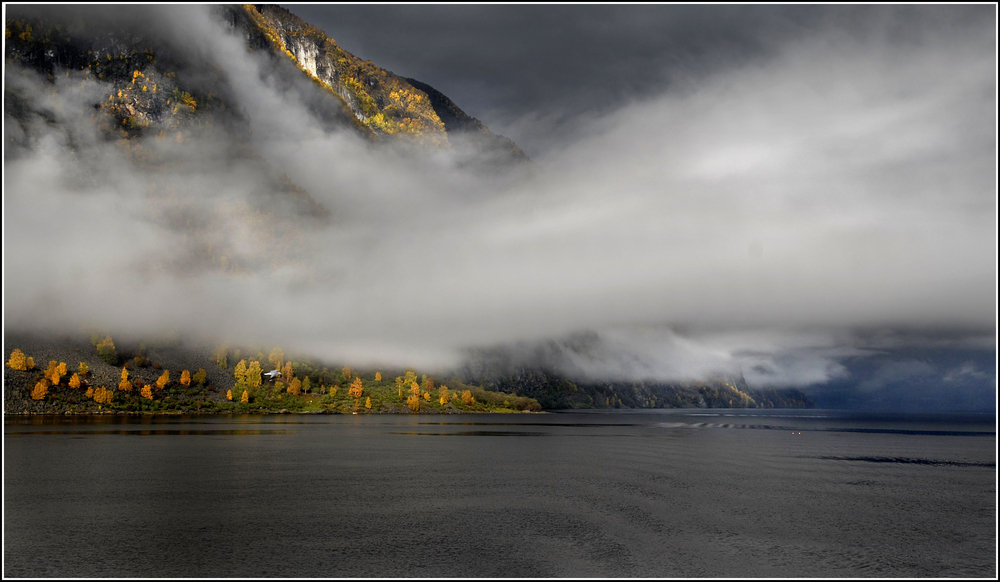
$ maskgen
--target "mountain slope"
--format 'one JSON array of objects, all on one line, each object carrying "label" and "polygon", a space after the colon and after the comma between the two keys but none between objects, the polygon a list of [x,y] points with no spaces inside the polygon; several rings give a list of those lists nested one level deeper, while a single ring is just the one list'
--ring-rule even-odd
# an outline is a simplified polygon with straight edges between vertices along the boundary
[{"label": "mountain slope", "polygon": [[[56,76],[77,70],[106,85],[106,95],[93,105],[114,118],[113,127],[129,136],[176,130],[180,123],[207,111],[217,114],[229,108],[230,117],[237,119],[245,113],[233,110],[232,88],[226,86],[201,64],[192,62],[189,47],[177,46],[176,41],[160,37],[147,21],[157,18],[142,8],[123,8],[114,16],[106,9],[76,7],[58,10],[22,6],[10,8],[5,26],[5,58],[9,64],[40,72],[54,82]],[[520,164],[528,159],[512,141],[493,133],[433,88],[391,73],[340,48],[334,40],[286,10],[272,5],[228,5],[212,7],[210,14],[244,39],[250,51],[270,53],[274,71],[290,85],[299,81],[285,69],[292,65],[326,96],[303,95],[316,114],[330,124],[350,127],[369,139],[465,151],[482,151],[492,166],[500,155],[505,163]],[[16,93],[8,93],[12,104],[6,111],[16,113],[23,104]]]}]

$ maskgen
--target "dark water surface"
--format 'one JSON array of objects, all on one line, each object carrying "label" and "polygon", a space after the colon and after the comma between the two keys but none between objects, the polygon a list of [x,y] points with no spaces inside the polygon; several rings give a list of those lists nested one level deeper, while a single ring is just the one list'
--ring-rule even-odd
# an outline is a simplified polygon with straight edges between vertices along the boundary
[{"label": "dark water surface", "polygon": [[4,425],[4,577],[171,577],[558,576],[623,577],[996,576],[996,424],[992,415],[874,416],[832,411],[669,411],[440,416],[6,417]]}]

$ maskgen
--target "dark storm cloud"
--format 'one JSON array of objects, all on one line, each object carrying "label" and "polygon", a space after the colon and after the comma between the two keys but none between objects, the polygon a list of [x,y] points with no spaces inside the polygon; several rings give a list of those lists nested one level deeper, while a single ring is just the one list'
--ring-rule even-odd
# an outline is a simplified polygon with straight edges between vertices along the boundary
[{"label": "dark storm cloud", "polygon": [[615,110],[633,100],[653,97],[668,89],[685,90],[705,76],[747,66],[760,66],[788,45],[835,28],[850,32],[851,37],[897,43],[917,42],[930,31],[966,26],[980,18],[993,19],[990,6],[944,7],[813,6],[694,6],[672,5],[613,6],[481,6],[289,5],[285,7],[323,30],[347,50],[396,73],[428,83],[452,98],[459,106],[497,132],[513,138],[530,156],[539,157],[574,133],[583,118]]}]

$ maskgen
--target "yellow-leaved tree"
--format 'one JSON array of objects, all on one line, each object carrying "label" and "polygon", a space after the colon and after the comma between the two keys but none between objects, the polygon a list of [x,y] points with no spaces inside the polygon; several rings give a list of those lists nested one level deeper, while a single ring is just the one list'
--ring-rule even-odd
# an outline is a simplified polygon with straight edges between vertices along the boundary
[{"label": "yellow-leaved tree", "polygon": [[462,402],[466,405],[470,405],[474,403],[474,399],[471,394],[471,390],[466,390],[462,393],[461,398]]},{"label": "yellow-leaved tree", "polygon": [[141,390],[141,396],[146,399],[151,400],[153,399],[152,389],[150,385],[144,385]]},{"label": "yellow-leaved tree", "polygon": [[27,364],[27,358],[23,352],[19,349],[14,349],[11,354],[10,358],[6,364],[14,370],[25,371],[28,369]]},{"label": "yellow-leaved tree", "polygon": [[371,409],[372,407],[371,397],[367,397],[365,405],[366,409]]},{"label": "yellow-leaved tree", "polygon": [[248,391],[244,390],[241,397],[241,403],[248,403],[249,398]]},{"label": "yellow-leaved tree", "polygon": [[272,365],[273,369],[281,369],[284,361],[284,355],[283,350],[277,347],[272,349],[268,358],[269,363]]},{"label": "yellow-leaved tree", "polygon": [[261,385],[262,377],[262,370],[259,361],[254,360],[250,362],[245,375],[246,380],[245,382],[248,386],[256,388]]},{"label": "yellow-leaved tree", "polygon": [[301,382],[298,378],[294,378],[287,388],[287,392],[292,395],[296,397],[300,395],[301,391]]},{"label": "yellow-leaved tree", "polygon": [[416,395],[411,394],[407,399],[407,404],[410,410],[414,412],[418,412],[420,407],[420,397]]},{"label": "yellow-leaved tree", "polygon": [[238,383],[246,383],[246,378],[247,364],[245,360],[240,360],[235,367],[234,372],[234,377]]},{"label": "yellow-leaved tree", "polygon": [[93,399],[100,404],[110,404],[113,400],[114,395],[113,391],[109,390],[102,386],[100,386],[94,390],[93,395]]},{"label": "yellow-leaved tree", "polygon": [[80,362],[78,368],[78,372],[81,377],[85,377],[88,373],[89,371],[89,367],[86,363],[82,362]]},{"label": "yellow-leaved tree", "polygon": [[227,399],[227,400],[231,401],[233,400],[232,391],[233,390],[228,390],[226,395]]},{"label": "yellow-leaved tree", "polygon": [[447,386],[441,386],[439,393],[440,396],[439,401],[441,405],[447,404],[449,400],[449,395]]},{"label": "yellow-leaved tree", "polygon": [[35,364],[33,359],[34,358],[30,356],[26,357],[26,369],[31,370],[35,368]]},{"label": "yellow-leaved tree", "polygon": [[183,370],[180,379],[180,383],[185,386],[190,386],[191,382],[191,376],[189,370]]},{"label": "yellow-leaved tree", "polygon": [[68,383],[69,387],[76,389],[79,389],[81,385],[80,379],[78,374],[74,373],[70,379]]},{"label": "yellow-leaved tree", "polygon": [[162,390],[170,381],[169,370],[164,370],[163,374],[156,380],[156,385],[158,390]]},{"label": "yellow-leaved tree", "polygon": [[382,376],[380,372],[376,372],[375,377],[375,381],[380,382],[382,381]]}]

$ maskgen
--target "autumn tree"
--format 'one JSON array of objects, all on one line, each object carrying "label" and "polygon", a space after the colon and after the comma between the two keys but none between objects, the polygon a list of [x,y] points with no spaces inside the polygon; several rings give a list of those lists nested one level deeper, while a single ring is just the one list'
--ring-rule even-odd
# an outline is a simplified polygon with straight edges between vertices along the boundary
[{"label": "autumn tree", "polygon": [[382,376],[380,372],[376,372],[375,375],[375,381],[377,382],[381,382],[382,380]]},{"label": "autumn tree", "polygon": [[32,400],[42,400],[47,396],[49,384],[48,380],[43,378],[36,383],[31,394]]},{"label": "autumn tree", "polygon": [[169,374],[169,370],[164,370],[163,374],[156,380],[156,385],[158,390],[161,390],[169,383],[170,379]]},{"label": "autumn tree", "polygon": [[282,369],[282,375],[286,383],[290,383],[294,376],[294,373],[292,367],[292,361],[286,361],[284,366]]},{"label": "autumn tree", "polygon": [[110,404],[113,400],[114,395],[113,391],[109,390],[103,386],[101,386],[93,390],[93,396],[94,401],[100,404]]},{"label": "autumn tree", "polygon": [[213,355],[213,359],[221,369],[228,369],[228,347],[224,344],[217,347]]},{"label": "autumn tree", "polygon": [[402,377],[398,376],[395,379],[395,384],[398,391],[399,398],[402,399],[403,397],[403,393],[404,381]]},{"label": "autumn tree", "polygon": [[410,410],[414,412],[419,412],[420,404],[420,397],[416,395],[412,394],[407,398],[407,404]]},{"label": "autumn tree", "polygon": [[430,402],[431,398],[430,393],[425,391],[424,393],[423,391],[423,397],[425,401]]},{"label": "autumn tree", "polygon": [[116,365],[119,361],[119,357],[116,351],[115,345],[110,335],[107,335],[105,339],[96,344],[97,353],[101,359],[110,365]]},{"label": "autumn tree", "polygon": [[33,358],[34,357],[30,356],[26,357],[26,369],[31,370],[35,368],[35,364]]},{"label": "autumn tree", "polygon": [[367,397],[365,405],[366,409],[369,409],[369,411],[372,407],[371,397]]},{"label": "autumn tree", "polygon": [[466,390],[462,393],[461,397],[462,403],[466,405],[470,405],[475,401],[471,394],[471,390]]},{"label": "autumn tree", "polygon": [[312,385],[309,377],[305,376],[302,380],[301,385],[302,392],[309,393]]},{"label": "autumn tree", "polygon": [[68,383],[69,387],[75,389],[79,389],[81,385],[80,379],[78,373],[74,373],[70,379]]},{"label": "autumn tree", "polygon": [[80,362],[78,368],[78,372],[81,377],[85,377],[89,372],[89,367],[86,363],[82,362]]},{"label": "autumn tree", "polygon": [[447,404],[449,400],[449,395],[447,386],[442,386],[439,391],[439,397],[440,395],[439,401],[441,405]]},{"label": "autumn tree", "polygon": [[301,394],[301,382],[298,378],[294,378],[288,386],[287,391],[290,394],[297,397]]},{"label": "autumn tree", "polygon": [[245,360],[240,360],[236,365],[234,371],[234,377],[238,383],[245,383],[246,379],[247,365]]},{"label": "autumn tree", "polygon": [[284,355],[283,350],[277,347],[273,348],[268,357],[268,361],[272,364],[273,369],[281,369],[284,361]]},{"label": "autumn tree", "polygon": [[256,388],[260,387],[262,379],[262,370],[259,361],[253,360],[248,367],[245,374],[245,382],[248,386]]},{"label": "autumn tree", "polygon": [[188,370],[183,370],[180,379],[180,383],[185,386],[190,386],[191,382],[191,376]]},{"label": "autumn tree", "polygon": [[354,398],[357,399],[361,397],[363,392],[363,385],[360,377],[356,377],[350,387],[349,391],[349,395]]},{"label": "autumn tree", "polygon": [[422,382],[422,386],[423,390],[428,391],[428,392],[434,389],[435,385],[433,378],[425,375],[424,374]]},{"label": "autumn tree", "polygon": [[153,398],[152,389],[150,385],[144,385],[140,392],[142,397],[148,400],[152,400]]},{"label": "autumn tree", "polygon": [[232,391],[233,390],[227,390],[227,392],[226,396],[227,400],[231,401],[233,400]]},{"label": "autumn tree", "polygon": [[28,369],[27,364],[27,359],[24,353],[19,349],[14,349],[11,354],[10,358],[6,364],[14,370],[25,371]]},{"label": "autumn tree", "polygon": [[200,386],[204,385],[206,381],[207,375],[206,371],[204,369],[200,369],[192,376],[192,380],[196,385]]},{"label": "autumn tree", "polygon": [[249,399],[248,391],[244,390],[241,397],[241,403],[248,403]]}]

